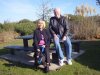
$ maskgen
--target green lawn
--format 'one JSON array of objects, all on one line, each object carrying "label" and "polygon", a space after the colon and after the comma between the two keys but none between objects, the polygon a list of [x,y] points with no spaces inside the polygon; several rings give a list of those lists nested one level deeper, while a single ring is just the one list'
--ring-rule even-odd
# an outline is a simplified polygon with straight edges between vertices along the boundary
[{"label": "green lawn", "polygon": [[[100,75],[100,40],[98,41],[85,41],[81,43],[81,49],[85,50],[85,53],[79,57],[75,60],[73,60],[73,65],[71,66],[67,65],[63,66],[60,70],[56,71],[50,71],[49,73],[45,73],[41,70],[40,69],[38,70],[34,69],[32,66],[28,66],[18,63],[10,62],[3,59],[0,59],[0,75]],[[3,54],[7,53],[10,51],[3,49],[3,46],[10,45],[22,45],[22,41],[20,40],[16,40],[18,41],[14,41],[9,43],[0,44],[0,55]],[[30,41],[30,46],[32,43],[32,41]]]}]

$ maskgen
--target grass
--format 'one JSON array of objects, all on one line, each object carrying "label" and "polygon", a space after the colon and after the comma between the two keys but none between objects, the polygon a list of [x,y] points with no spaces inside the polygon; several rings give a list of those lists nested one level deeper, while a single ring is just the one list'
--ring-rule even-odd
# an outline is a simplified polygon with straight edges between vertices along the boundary
[{"label": "grass", "polygon": [[[56,71],[50,71],[49,73],[45,73],[41,70],[40,69],[36,69],[31,66],[24,65],[19,63],[12,62],[2,59],[0,59],[0,75],[100,75],[100,40],[96,41],[83,41],[81,44],[81,49],[85,50],[85,53],[79,57],[77,59],[73,60],[73,65],[71,66],[67,65],[63,66],[60,70]],[[0,44],[0,55],[3,54],[7,53],[10,51],[2,48],[5,46],[8,45],[22,45],[22,41],[20,40],[16,40],[18,41],[15,41],[7,43]],[[30,46],[32,43],[32,41],[30,41]]]}]

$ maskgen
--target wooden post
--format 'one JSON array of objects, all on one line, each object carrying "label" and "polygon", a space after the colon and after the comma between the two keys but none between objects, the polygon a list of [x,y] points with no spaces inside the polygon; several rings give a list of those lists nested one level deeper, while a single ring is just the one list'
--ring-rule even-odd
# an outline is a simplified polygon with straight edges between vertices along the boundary
[{"label": "wooden post", "polygon": [[74,45],[74,51],[76,52],[80,52],[80,42],[76,42],[78,43],[73,43]]},{"label": "wooden post", "polygon": [[53,63],[57,63],[58,61],[58,57],[57,53],[52,53],[52,61]]},{"label": "wooden post", "polygon": [[28,40],[27,39],[23,39],[23,41],[24,47],[28,47]]},{"label": "wooden post", "polygon": [[15,55],[14,49],[13,51],[11,48],[10,53],[13,55]]}]

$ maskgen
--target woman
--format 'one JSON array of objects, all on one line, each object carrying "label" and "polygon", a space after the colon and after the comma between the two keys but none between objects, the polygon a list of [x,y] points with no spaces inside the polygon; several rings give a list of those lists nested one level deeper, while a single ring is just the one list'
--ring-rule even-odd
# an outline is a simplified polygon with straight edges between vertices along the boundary
[{"label": "woman", "polygon": [[49,71],[50,59],[49,49],[50,43],[50,35],[49,31],[45,28],[45,21],[41,20],[38,20],[37,25],[37,27],[34,32],[34,37],[33,38],[34,42],[35,56],[35,65],[36,67],[40,64],[42,63],[44,66],[45,71],[48,72]]}]

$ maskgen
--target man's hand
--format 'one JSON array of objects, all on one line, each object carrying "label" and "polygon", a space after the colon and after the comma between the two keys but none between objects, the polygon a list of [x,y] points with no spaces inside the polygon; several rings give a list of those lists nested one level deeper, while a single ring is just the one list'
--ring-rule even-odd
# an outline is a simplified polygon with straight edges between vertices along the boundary
[{"label": "man's hand", "polygon": [[67,39],[65,35],[62,39],[62,41],[65,41]]},{"label": "man's hand", "polygon": [[54,35],[54,38],[55,40],[59,38],[58,37],[55,33]]}]

